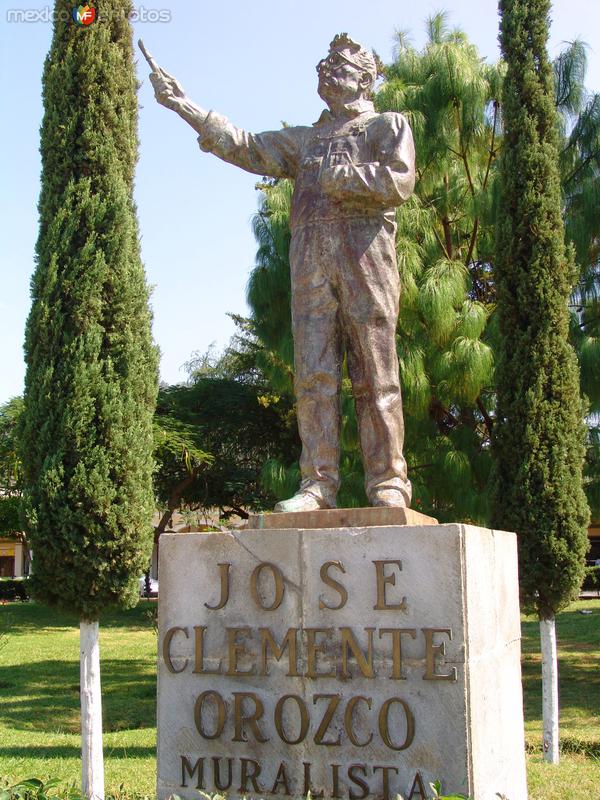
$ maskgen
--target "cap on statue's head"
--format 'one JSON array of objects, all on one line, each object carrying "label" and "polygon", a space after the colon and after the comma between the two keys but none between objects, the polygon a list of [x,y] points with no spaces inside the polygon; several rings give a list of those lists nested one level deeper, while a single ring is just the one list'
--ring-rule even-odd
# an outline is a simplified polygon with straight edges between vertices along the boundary
[{"label": "cap on statue's head", "polygon": [[373,54],[349,37],[347,33],[341,33],[336,35],[330,44],[329,52],[329,56],[338,53],[343,54],[344,59],[355,66],[368,73],[373,83],[377,77],[377,66]]}]

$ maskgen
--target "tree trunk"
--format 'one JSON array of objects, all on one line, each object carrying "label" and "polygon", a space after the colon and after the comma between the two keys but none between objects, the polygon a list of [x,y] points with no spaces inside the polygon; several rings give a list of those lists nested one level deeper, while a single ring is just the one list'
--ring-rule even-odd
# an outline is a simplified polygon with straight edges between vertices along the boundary
[{"label": "tree trunk", "polygon": [[99,645],[99,622],[89,622],[81,620],[80,625],[80,686],[82,753],[82,795],[89,800],[104,800],[104,778],[102,728],[102,714]]},{"label": "tree trunk", "polygon": [[543,744],[544,761],[555,764],[559,764],[559,710],[558,687],[558,670],[555,619],[553,616],[547,619],[540,619],[540,626],[542,665]]},{"label": "tree trunk", "polygon": [[161,535],[165,530],[175,511],[179,508],[181,499],[186,490],[194,481],[197,477],[198,471],[194,467],[190,474],[182,481],[174,487],[170,496],[167,507],[154,531],[154,544],[156,548],[157,570],[157,578],[159,578],[158,573],[158,560],[159,540]]}]

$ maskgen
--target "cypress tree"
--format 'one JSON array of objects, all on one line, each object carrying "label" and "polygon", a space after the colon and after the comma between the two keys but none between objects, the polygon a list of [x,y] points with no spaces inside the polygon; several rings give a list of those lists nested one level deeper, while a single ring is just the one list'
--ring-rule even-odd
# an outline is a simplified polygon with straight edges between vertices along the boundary
[{"label": "cypress tree", "polygon": [[554,615],[577,595],[583,576],[589,514],[582,483],[582,469],[585,452],[584,409],[580,398],[578,364],[569,340],[569,314],[567,305],[575,277],[572,253],[565,249],[558,162],[558,138],[552,68],[547,55],[549,0],[500,0],[500,41],[507,68],[503,97],[504,138],[501,163],[502,177],[497,230],[496,277],[501,338],[497,371],[498,406],[494,448],[496,459],[494,518],[496,525],[518,532],[522,599],[537,610],[541,625],[544,684],[544,749],[548,760],[558,761],[558,724],[555,655]]},{"label": "cypress tree", "polygon": [[133,606],[138,596],[138,578],[148,563],[152,539],[152,420],[157,388],[157,352],[151,340],[148,292],[141,262],[133,190],[134,171],[137,158],[137,90],[129,18],[130,0],[104,0],[97,20],[87,27],[75,24],[70,0],[56,0],[53,38],[43,74],[44,117],[41,129],[42,180],[39,204],[40,226],[25,347],[27,367],[22,445],[25,474],[24,504],[34,557],[33,594],[46,603],[76,611],[82,621],[82,725],[84,756],[84,793],[102,796],[101,725],[98,739],[99,685],[97,654],[97,624],[105,608]]}]

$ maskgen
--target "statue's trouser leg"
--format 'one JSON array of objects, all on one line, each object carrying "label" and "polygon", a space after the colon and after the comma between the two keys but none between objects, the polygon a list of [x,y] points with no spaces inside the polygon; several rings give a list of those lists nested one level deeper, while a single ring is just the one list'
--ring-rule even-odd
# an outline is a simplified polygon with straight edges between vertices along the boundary
[{"label": "statue's trouser leg", "polygon": [[395,336],[399,302],[399,281],[395,251],[395,225],[381,220],[354,219],[326,224],[304,226],[294,231],[290,253],[292,280],[292,313],[295,355],[295,378],[299,431],[303,445],[301,459],[302,487],[326,499],[334,498],[339,485],[339,446],[342,337],[345,341],[358,418],[367,494],[371,501],[379,490],[398,489],[409,506],[412,493],[403,452],[404,429]]},{"label": "statue's trouser leg", "polygon": [[320,225],[305,225],[293,232],[290,254],[292,290],[292,318],[294,342],[295,377],[298,425],[302,446],[300,465],[302,480],[301,488],[318,496],[333,504],[339,487],[339,466],[340,408],[342,346],[338,299],[330,278],[330,268],[335,255],[327,229]]},{"label": "statue's trouser leg", "polygon": [[365,473],[366,494],[372,502],[379,491],[391,489],[400,490],[408,507],[411,499],[411,487],[403,454],[404,428],[396,342],[396,328],[398,316],[400,288],[395,249],[395,224],[386,220],[354,219],[340,224],[338,245],[339,291],[342,325],[348,358],[348,368],[353,387]]}]

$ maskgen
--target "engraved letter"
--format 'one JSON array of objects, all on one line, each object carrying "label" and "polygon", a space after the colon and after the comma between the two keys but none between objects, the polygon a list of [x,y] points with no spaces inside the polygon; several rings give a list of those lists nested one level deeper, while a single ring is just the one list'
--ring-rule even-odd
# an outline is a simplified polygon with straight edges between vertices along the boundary
[{"label": "engraved letter", "polygon": [[[261,767],[257,761],[245,758],[241,758],[241,769],[240,786],[239,791],[242,793],[248,792],[247,783],[250,779],[255,792],[261,792],[261,790],[257,783],[257,779],[261,771]],[[253,770],[249,773],[248,767],[253,764]]]},{"label": "engraved letter", "polygon": [[[382,739],[388,748],[398,751],[407,749],[411,744],[414,738],[415,730],[415,724],[414,717],[406,702],[398,698],[393,697],[386,700],[382,706],[379,715],[379,731]],[[406,733],[405,740],[400,746],[396,745],[392,742],[389,730],[389,709],[395,703],[401,705],[404,711],[406,720]]]},{"label": "engraved letter", "polygon": [[[244,742],[247,741],[245,733],[245,725],[248,724],[252,731],[255,738],[258,742],[264,743],[268,741],[268,737],[264,737],[258,726],[258,720],[261,719],[264,713],[264,705],[258,696],[252,692],[234,692],[234,708],[235,734],[232,741]],[[254,711],[249,714],[243,715],[243,701],[246,698],[254,703]]]},{"label": "engraved letter", "polygon": [[177,632],[180,631],[184,633],[186,638],[189,638],[188,632],[187,628],[176,626],[169,629],[166,633],[163,642],[163,657],[168,670],[172,673],[176,674],[184,671],[188,663],[188,659],[185,659],[183,665],[180,669],[176,669],[171,660],[170,649],[172,639]]},{"label": "engraved letter", "polygon": [[262,652],[261,675],[269,675],[267,664],[268,652],[268,648],[271,648],[274,658],[279,661],[281,658],[286,648],[288,648],[288,677],[299,677],[297,665],[297,640],[296,635],[298,629],[290,628],[284,638],[280,648],[276,643],[270,629],[266,628],[259,628],[261,639]]},{"label": "engraved letter", "polygon": [[221,674],[221,661],[220,659],[215,670],[204,669],[204,633],[206,629],[206,626],[194,626],[195,638],[195,664],[193,672],[195,674],[209,674],[214,675]]},{"label": "engraved letter", "polygon": [[373,734],[371,733],[366,741],[362,742],[358,741],[353,729],[353,713],[356,706],[360,701],[365,702],[370,711],[372,704],[372,699],[359,695],[350,698],[345,709],[344,720],[345,729],[349,739],[354,746],[361,747],[367,746],[373,740]]},{"label": "engraved letter", "polygon": [[[256,567],[252,573],[251,578],[251,593],[255,602],[261,609],[270,611],[278,608],[282,601],[284,594],[284,579],[281,570],[274,564],[267,562],[263,562]],[[262,570],[269,569],[273,575],[275,587],[275,592],[273,601],[271,605],[265,605],[259,592],[259,580]]]},{"label": "engraved letter", "polygon": [[457,671],[455,667],[450,667],[450,672],[444,673],[435,673],[435,662],[436,656],[445,656],[445,642],[433,645],[433,637],[435,633],[445,634],[451,642],[452,638],[452,631],[448,628],[422,628],[425,637],[426,645],[426,670],[423,680],[442,680],[457,681]]},{"label": "engraved letter", "polygon": [[246,652],[244,644],[236,641],[237,634],[251,633],[251,628],[246,627],[240,628],[227,628],[228,640],[228,658],[229,666],[226,674],[230,676],[251,675],[257,673],[255,664],[248,669],[244,670],[238,668],[238,657]]},{"label": "engraved letter", "polygon": [[383,774],[383,795],[382,793],[383,800],[389,800],[390,793],[389,790],[389,772],[393,771],[397,774],[399,769],[389,766],[374,766],[373,769],[374,774],[379,770],[381,770]]},{"label": "engraved letter", "polygon": [[380,639],[385,634],[391,634],[392,640],[392,673],[389,679],[402,680],[407,678],[402,672],[402,655],[401,638],[402,634],[410,635],[412,639],[416,639],[416,629],[410,628],[382,628],[378,631]]},{"label": "engraved letter", "polygon": [[229,597],[229,570],[232,564],[228,563],[221,563],[217,565],[220,569],[220,602],[215,606],[211,606],[207,603],[204,604],[207,609],[212,610],[218,610],[224,607],[228,601]]},{"label": "engraved letter", "polygon": [[356,772],[360,771],[366,778],[367,772],[367,768],[365,764],[351,764],[348,769],[348,778],[355,784],[361,788],[362,792],[361,794],[353,792],[351,788],[349,791],[349,800],[364,800],[369,793],[369,785],[361,778],[356,775]]},{"label": "engraved letter", "polygon": [[[285,743],[294,745],[302,742],[307,735],[310,723],[310,717],[303,698],[297,695],[284,695],[278,701],[275,708],[274,715],[275,726],[279,736]],[[300,715],[300,730],[296,739],[288,738],[283,729],[283,707],[288,699],[293,699],[296,703],[298,707]]]},{"label": "engraved letter", "polygon": [[377,601],[374,610],[404,610],[406,607],[406,596],[398,603],[388,604],[386,596],[386,585],[389,584],[395,587],[396,583],[396,574],[385,575],[385,569],[386,565],[396,565],[399,571],[403,570],[401,560],[374,560],[376,571]]},{"label": "engraved letter", "polygon": [[339,774],[340,764],[331,764],[332,774],[332,792],[331,797],[338,800],[342,797],[339,793]]},{"label": "engraved letter", "polygon": [[221,791],[226,791],[231,788],[233,776],[233,771],[232,767],[233,761],[232,757],[227,759],[228,765],[228,781],[226,785],[221,783],[220,770],[220,765],[221,757],[212,757],[213,765],[213,783],[216,790]]},{"label": "engraved letter", "polygon": [[363,676],[369,678],[374,678],[373,657],[373,636],[374,628],[365,628],[368,637],[367,652],[366,659],[350,628],[343,627],[339,629],[341,633],[342,659],[341,679],[352,677],[348,667],[348,659],[350,650],[356,661]]},{"label": "engraved letter", "polygon": [[307,665],[306,678],[335,677],[335,665],[327,673],[321,673],[317,671],[317,655],[325,650],[326,646],[326,642],[316,643],[316,636],[321,633],[329,635],[333,632],[333,628],[304,628],[307,639]]},{"label": "engraved letter", "polygon": [[321,694],[313,695],[313,705],[315,705],[319,699],[329,699],[330,701],[318,729],[315,734],[314,739],[315,744],[329,746],[335,746],[340,745],[341,739],[341,731],[335,741],[325,741],[323,740],[336,710],[341,700],[341,695]]},{"label": "engraved letter", "polygon": [[192,767],[189,760],[184,756],[180,756],[181,760],[182,778],[181,787],[187,787],[186,776],[186,772],[189,778],[193,779],[194,773],[198,772],[196,788],[199,790],[204,790],[203,781],[203,774],[204,758],[198,758],[194,766]]},{"label": "engraved letter", "polygon": [[344,586],[334,579],[329,576],[328,572],[330,567],[335,567],[345,574],[345,569],[343,565],[340,561],[327,561],[320,567],[320,575],[321,579],[325,584],[339,593],[340,599],[337,605],[327,605],[321,597],[319,599],[319,609],[338,610],[342,608],[347,604],[348,594]]},{"label": "engraved letter", "polygon": [[428,796],[425,789],[421,775],[418,771],[415,776],[408,800],[412,800],[415,796],[415,791],[418,790],[419,792],[419,797],[422,800],[428,800]]},{"label": "engraved letter", "polygon": [[310,791],[311,798],[313,798],[316,800],[321,800],[323,797],[323,791],[317,792],[312,788],[311,783],[311,778],[310,774],[311,768],[311,764],[303,761],[304,775],[304,786],[303,795],[306,797]]},{"label": "engraved letter", "polygon": [[284,789],[283,795],[288,796],[291,794],[284,762],[281,762],[276,776],[275,781],[271,790],[271,794],[278,794],[278,789],[280,784],[282,784]]},{"label": "engraved letter", "polygon": [[[225,702],[219,693],[214,690],[207,690],[198,697],[195,704],[194,713],[194,717],[197,730],[203,738],[211,740],[219,738],[223,732],[226,716],[226,706]],[[217,717],[215,731],[211,734],[207,733],[204,728],[202,718],[203,707],[205,700],[210,697],[215,700],[217,712]]]}]

